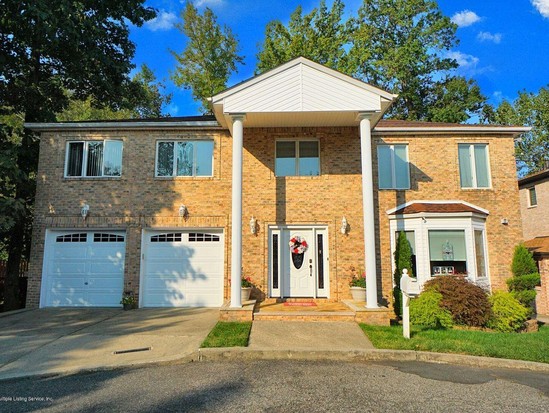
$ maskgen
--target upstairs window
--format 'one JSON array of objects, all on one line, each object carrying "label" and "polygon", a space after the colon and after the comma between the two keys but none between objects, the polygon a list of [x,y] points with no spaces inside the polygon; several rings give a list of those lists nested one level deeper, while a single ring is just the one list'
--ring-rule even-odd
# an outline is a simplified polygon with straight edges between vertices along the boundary
[{"label": "upstairs window", "polygon": [[300,140],[296,141],[276,141],[275,176],[315,176],[320,175],[319,146],[319,142],[315,140]]},{"label": "upstairs window", "polygon": [[191,176],[213,176],[213,158],[214,142],[209,140],[199,140],[195,141],[161,141],[157,142],[156,163],[156,172],[155,176],[160,177]]},{"label": "upstairs window", "polygon": [[488,146],[485,144],[458,144],[460,179],[462,188],[490,188],[490,179],[488,155]]},{"label": "upstairs window", "polygon": [[66,159],[65,172],[65,177],[121,177],[123,142],[116,140],[107,140],[105,141],[90,141],[68,142]]},{"label": "upstairs window", "polygon": [[536,191],[535,187],[532,187],[528,189],[528,206],[531,207],[537,206],[537,198]]},{"label": "upstairs window", "polygon": [[378,167],[379,189],[410,189],[410,179],[408,157],[407,145],[377,145]]}]

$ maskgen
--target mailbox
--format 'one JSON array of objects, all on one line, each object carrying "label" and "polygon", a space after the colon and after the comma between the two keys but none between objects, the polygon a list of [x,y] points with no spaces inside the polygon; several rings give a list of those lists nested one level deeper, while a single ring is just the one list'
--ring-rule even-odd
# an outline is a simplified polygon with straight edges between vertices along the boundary
[{"label": "mailbox", "polygon": [[400,283],[400,287],[401,291],[409,297],[414,298],[420,294],[420,289],[419,284],[415,278],[408,276],[408,270],[403,268],[403,273],[401,277]]}]

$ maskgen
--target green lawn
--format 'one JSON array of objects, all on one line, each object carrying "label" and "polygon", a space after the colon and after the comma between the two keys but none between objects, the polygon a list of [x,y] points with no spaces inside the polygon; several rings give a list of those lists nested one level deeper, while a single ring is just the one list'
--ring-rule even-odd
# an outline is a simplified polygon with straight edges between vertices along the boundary
[{"label": "green lawn", "polygon": [[549,326],[541,326],[539,332],[533,333],[503,333],[454,329],[444,330],[427,329],[412,325],[410,341],[402,337],[402,326],[383,327],[360,324],[360,326],[376,348],[427,351],[446,353],[453,353],[502,358],[549,363]]},{"label": "green lawn", "polygon": [[232,347],[239,346],[246,347],[248,343],[248,340],[252,324],[252,322],[218,322],[205,339],[201,346],[202,348],[215,347]]}]

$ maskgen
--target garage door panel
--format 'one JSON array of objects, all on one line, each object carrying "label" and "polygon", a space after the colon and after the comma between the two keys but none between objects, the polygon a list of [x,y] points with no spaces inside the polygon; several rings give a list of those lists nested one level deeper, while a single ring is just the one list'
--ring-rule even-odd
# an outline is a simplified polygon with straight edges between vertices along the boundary
[{"label": "garage door panel", "polygon": [[[151,231],[144,233],[146,247],[143,276],[143,306],[160,307],[206,306],[213,307],[222,305],[223,299],[223,232],[219,231],[210,231],[215,235],[201,236],[196,237],[196,232],[192,231],[193,238],[210,239],[210,241],[196,242],[189,242],[189,233],[183,232],[177,232],[177,242],[167,242],[169,232]],[[151,242],[152,238],[157,241]]]},{"label": "garage door panel", "polygon": [[51,231],[47,238],[44,270],[44,297],[41,302],[43,306],[94,306],[119,307],[123,289],[124,260],[125,256],[125,242],[95,242],[94,239],[104,239],[125,240],[125,231],[109,231],[108,235],[98,236],[96,231],[75,232],[65,231]]}]

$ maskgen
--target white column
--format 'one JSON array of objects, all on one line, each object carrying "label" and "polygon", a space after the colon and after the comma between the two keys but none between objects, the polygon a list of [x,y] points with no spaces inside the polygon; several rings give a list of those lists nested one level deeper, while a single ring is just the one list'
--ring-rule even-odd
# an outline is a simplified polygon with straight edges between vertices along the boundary
[{"label": "white column", "polygon": [[364,238],[365,250],[366,290],[366,308],[378,308],[377,295],[377,281],[375,237],[374,203],[373,182],[372,159],[371,128],[370,121],[371,114],[363,113],[359,115],[360,125],[361,154],[363,213]]},{"label": "white column", "polygon": [[243,128],[244,114],[232,115],[233,126],[232,167],[232,204],[231,227],[231,237],[232,241],[231,248],[231,308],[242,308],[241,299],[242,245],[242,194],[243,158]]}]

